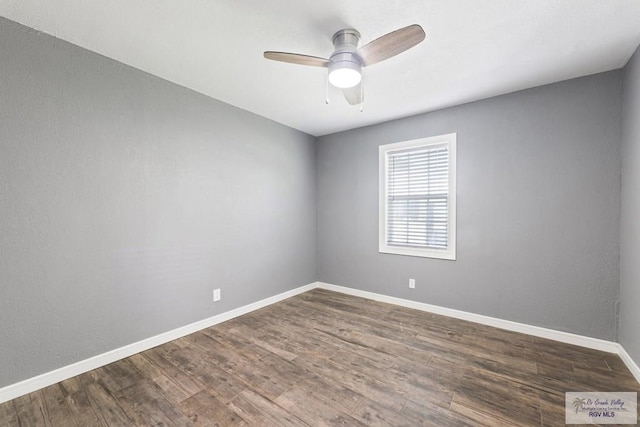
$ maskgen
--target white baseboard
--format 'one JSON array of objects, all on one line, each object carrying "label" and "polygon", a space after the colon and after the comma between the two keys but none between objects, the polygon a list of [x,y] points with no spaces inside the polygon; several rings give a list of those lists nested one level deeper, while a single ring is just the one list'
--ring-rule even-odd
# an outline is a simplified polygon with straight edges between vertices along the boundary
[{"label": "white baseboard", "polygon": [[40,375],[0,389],[0,403],[13,399],[135,354],[245,314],[316,288],[324,289],[446,316],[557,341],[612,353],[618,354],[635,378],[640,382],[640,368],[619,343],[539,327],[438,306],[320,282],[315,282],[200,321],[143,340]]},{"label": "white baseboard", "polygon": [[318,287],[316,282],[258,301],[182,327],[157,335],[75,363],[5,387],[0,388],[0,403],[2,403],[70,378],[149,349],[187,335],[237,317]]},{"label": "white baseboard", "polygon": [[401,306],[473,322],[498,328],[562,342],[607,352],[612,353],[619,353],[619,343],[554,330],[520,323],[462,311],[424,303],[379,294],[325,283],[318,282],[318,288],[325,289],[360,297]]},{"label": "white baseboard", "polygon": [[640,367],[631,357],[621,344],[618,344],[619,348],[618,354],[627,367],[631,372],[638,382],[640,383]]}]

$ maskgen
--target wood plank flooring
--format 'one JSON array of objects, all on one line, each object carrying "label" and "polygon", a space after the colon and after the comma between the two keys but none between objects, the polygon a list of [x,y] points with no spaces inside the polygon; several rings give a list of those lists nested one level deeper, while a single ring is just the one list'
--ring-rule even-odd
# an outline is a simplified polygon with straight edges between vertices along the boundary
[{"label": "wood plank flooring", "polygon": [[229,426],[242,425],[275,426],[361,425],[414,426],[564,426],[564,392],[569,391],[640,391],[640,387],[618,356],[458,320],[322,290],[314,290],[144,352],[0,405],[0,426],[124,426],[135,425],[174,426]]}]

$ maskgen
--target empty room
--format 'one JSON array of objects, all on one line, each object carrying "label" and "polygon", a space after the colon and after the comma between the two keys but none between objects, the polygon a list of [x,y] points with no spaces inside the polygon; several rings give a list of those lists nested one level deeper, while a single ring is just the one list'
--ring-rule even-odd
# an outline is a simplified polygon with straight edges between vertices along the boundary
[{"label": "empty room", "polygon": [[5,0],[0,1],[0,426],[323,426],[506,426],[637,425],[640,384],[640,89],[640,2],[636,0],[178,1],[69,1]]}]

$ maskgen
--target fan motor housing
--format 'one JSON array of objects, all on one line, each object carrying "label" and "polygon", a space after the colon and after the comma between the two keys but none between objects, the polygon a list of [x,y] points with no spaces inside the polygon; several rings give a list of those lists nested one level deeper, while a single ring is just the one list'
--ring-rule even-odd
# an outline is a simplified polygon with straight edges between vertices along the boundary
[{"label": "fan motor housing", "polygon": [[353,29],[344,29],[335,33],[332,39],[335,49],[329,60],[328,69],[330,82],[335,86],[341,88],[352,87],[360,83],[362,64],[356,53],[360,36],[359,32]]},{"label": "fan motor housing", "polygon": [[353,29],[344,29],[338,31],[334,34],[332,38],[332,42],[335,48],[335,53],[342,51],[348,51],[355,52],[360,39],[360,34],[357,30]]}]

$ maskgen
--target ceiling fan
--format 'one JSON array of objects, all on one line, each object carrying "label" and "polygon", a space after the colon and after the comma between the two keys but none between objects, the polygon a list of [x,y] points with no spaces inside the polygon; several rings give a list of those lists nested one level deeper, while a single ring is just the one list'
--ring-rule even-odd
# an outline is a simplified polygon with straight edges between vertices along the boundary
[{"label": "ceiling fan", "polygon": [[425,39],[425,33],[420,25],[414,24],[389,33],[378,38],[358,49],[358,43],[360,39],[360,33],[354,29],[343,29],[336,32],[332,39],[335,49],[328,59],[301,54],[272,51],[265,51],[263,56],[267,59],[296,64],[319,67],[324,67],[328,69],[328,80],[334,86],[341,89],[347,101],[352,105],[361,104],[363,99],[362,80],[362,68],[382,61],[397,55],[417,45]]}]

